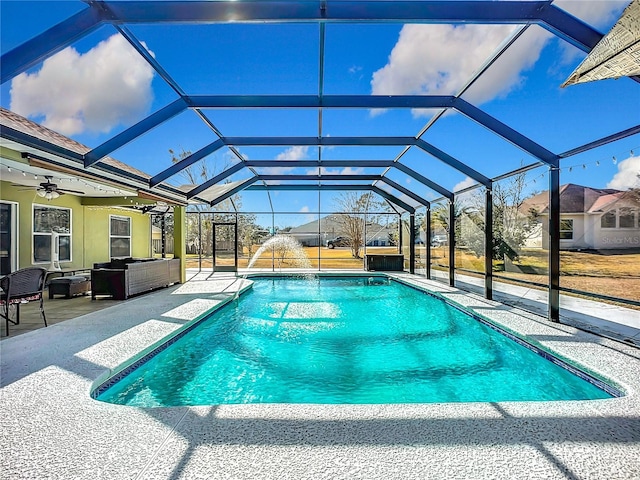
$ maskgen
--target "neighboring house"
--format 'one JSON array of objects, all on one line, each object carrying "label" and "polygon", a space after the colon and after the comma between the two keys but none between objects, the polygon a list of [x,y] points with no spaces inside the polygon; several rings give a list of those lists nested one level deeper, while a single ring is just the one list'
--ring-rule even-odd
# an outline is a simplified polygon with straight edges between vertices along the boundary
[{"label": "neighboring house", "polygon": [[[292,228],[288,233],[304,246],[326,246],[327,241],[334,239],[339,236],[346,236],[338,219],[339,215],[332,214],[300,226]],[[389,246],[390,234],[396,234],[396,228],[389,228],[376,223],[368,222],[365,229],[366,241],[367,246]]]},{"label": "neighboring house", "polygon": [[[571,184],[560,186],[560,247],[565,250],[588,249],[640,249],[640,191],[636,190],[623,191],[612,189],[600,189]],[[526,200],[521,207],[522,214],[529,214],[533,209],[541,218],[540,241],[542,248],[548,248],[548,221],[549,205],[548,190]]]},{"label": "neighboring house", "polygon": [[[157,200],[172,205],[184,204],[171,194],[164,195],[161,190],[148,190],[148,175],[109,157],[102,159],[97,166],[85,169],[80,160],[68,158],[89,152],[89,148],[5,109],[0,108],[0,275],[33,265],[47,268],[52,266],[52,231],[59,233],[59,266],[64,269],[90,268],[94,263],[107,261],[113,257],[148,257],[153,256],[151,218],[149,213]],[[23,137],[34,138],[43,146],[41,150],[25,146],[19,142]]]}]

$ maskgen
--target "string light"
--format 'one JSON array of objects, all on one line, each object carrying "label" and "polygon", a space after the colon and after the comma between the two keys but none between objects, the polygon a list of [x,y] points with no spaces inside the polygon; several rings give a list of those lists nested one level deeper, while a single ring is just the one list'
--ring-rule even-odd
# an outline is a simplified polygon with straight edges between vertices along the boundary
[{"label": "string light", "polygon": [[[578,164],[571,165],[565,166],[559,169],[561,171],[565,171],[572,172],[573,168],[581,166],[584,171],[591,165],[598,167],[601,166],[602,159],[601,161],[600,159],[593,162],[586,162]],[[616,165],[618,164],[618,158],[614,154],[611,158],[613,164]],[[632,149],[629,153],[630,157],[634,157],[634,150]]]},{"label": "string light", "polygon": [[[58,177],[51,175],[52,176],[45,175],[51,183],[74,182],[80,183],[94,191],[102,192],[115,195],[115,196],[122,195],[122,190],[114,189],[103,188],[102,186],[96,185],[77,177]],[[6,168],[9,173],[13,172],[20,173],[25,177],[33,175],[34,180],[38,180],[41,174],[36,174],[9,166],[0,164],[0,167]],[[42,197],[45,198],[44,191]],[[56,196],[51,198],[57,198]]]},{"label": "string light", "polygon": [[[562,172],[573,173],[574,168],[581,167],[584,171],[590,166],[600,167],[604,159],[600,159],[592,162],[587,162],[564,166],[560,168],[556,167],[549,167],[550,170],[556,170]],[[533,178],[528,178],[526,181],[526,185],[530,185],[537,184],[537,182],[545,177],[546,171],[538,175]],[[629,154],[632,158],[634,155],[634,150],[637,151],[640,147],[636,147],[636,148],[629,151]],[[616,165],[618,159],[615,155],[611,157],[614,165]],[[625,154],[623,152],[623,159]],[[640,174],[638,174],[639,179],[640,178]],[[541,164],[541,168],[543,167]]]}]

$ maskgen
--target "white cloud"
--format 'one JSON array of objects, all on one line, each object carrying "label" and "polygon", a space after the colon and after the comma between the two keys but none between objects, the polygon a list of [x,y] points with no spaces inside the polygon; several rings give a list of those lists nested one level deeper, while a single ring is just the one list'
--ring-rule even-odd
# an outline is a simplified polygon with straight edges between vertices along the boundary
[{"label": "white cloud", "polygon": [[300,160],[308,158],[308,154],[309,146],[294,146],[287,149],[276,156],[276,160]]},{"label": "white cloud", "polygon": [[[387,65],[375,72],[371,81],[372,93],[378,95],[429,94],[441,94],[446,95],[455,94],[485,60],[516,27],[509,25],[463,25],[459,26],[410,24],[403,27],[398,40],[391,52]],[[505,85],[496,86],[492,89],[503,90]]]},{"label": "white cloud", "polygon": [[[372,95],[409,95],[413,94],[450,95],[457,93],[477,70],[518,27],[511,25],[435,25],[410,24],[403,26],[398,39],[389,56],[388,63],[374,73],[371,81]],[[524,81],[523,73],[535,65],[544,46],[555,36],[541,28],[534,27],[527,30],[478,80],[465,95],[465,99],[477,105],[505,95],[521,86]],[[624,5],[624,0],[590,1],[566,0],[557,4],[574,15],[597,26],[610,25]],[[414,116],[429,116],[432,112],[421,110],[412,110]],[[563,42],[571,52],[577,50]],[[372,115],[379,114],[381,110],[372,110]]]},{"label": "white cloud", "polygon": [[619,16],[624,9],[629,4],[629,0],[593,0],[589,1],[581,0],[555,0],[554,5],[589,24],[597,28],[602,28],[609,27]]},{"label": "white cloud", "polygon": [[[340,169],[331,169],[324,167],[320,167],[320,175],[358,175],[363,173],[363,168],[359,168],[347,167]],[[318,174],[316,169],[308,171],[310,175],[314,175]]]},{"label": "white cloud", "polygon": [[[309,159],[309,146],[294,146],[288,148],[276,156],[274,160],[295,162],[297,160]],[[294,163],[292,167],[262,167],[262,173],[270,175],[276,175],[285,174],[292,171],[297,168]]]},{"label": "white cloud", "polygon": [[452,190],[454,193],[464,189],[471,186],[476,185],[478,182],[467,176],[465,179],[455,185]]},{"label": "white cloud", "polygon": [[640,156],[630,156],[630,157],[618,163],[618,171],[605,187],[614,189],[625,190],[632,188],[640,188]]},{"label": "white cloud", "polygon": [[75,135],[86,131],[106,133],[119,124],[130,124],[140,119],[150,108],[153,98],[151,86],[154,72],[147,62],[138,54],[122,36],[116,34],[82,54],[70,46],[44,61],[40,70],[31,74],[24,73],[14,78],[11,85],[11,110],[26,117],[44,117],[42,124],[64,135]]},{"label": "white cloud", "polygon": [[[557,0],[553,4],[605,33],[617,20],[624,9],[629,4],[629,0],[594,0],[590,1],[578,0]],[[577,57],[584,58],[587,54],[565,42],[563,42],[562,47],[564,51],[563,62],[574,62]]]},{"label": "white cloud", "polygon": [[306,213],[310,212],[310,208],[308,206],[304,206],[298,211],[302,213]]}]

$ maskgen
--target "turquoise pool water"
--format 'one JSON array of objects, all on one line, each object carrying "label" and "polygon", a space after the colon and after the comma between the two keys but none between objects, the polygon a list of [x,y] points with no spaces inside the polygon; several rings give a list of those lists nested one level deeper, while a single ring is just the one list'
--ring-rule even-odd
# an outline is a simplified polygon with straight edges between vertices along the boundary
[{"label": "turquoise pool water", "polygon": [[355,404],[577,400],[611,398],[606,392],[436,297],[394,281],[377,277],[295,279],[297,278],[256,278],[252,291],[214,313],[186,334],[108,387],[99,388],[98,400],[112,403],[145,407],[253,403],[308,403]]}]

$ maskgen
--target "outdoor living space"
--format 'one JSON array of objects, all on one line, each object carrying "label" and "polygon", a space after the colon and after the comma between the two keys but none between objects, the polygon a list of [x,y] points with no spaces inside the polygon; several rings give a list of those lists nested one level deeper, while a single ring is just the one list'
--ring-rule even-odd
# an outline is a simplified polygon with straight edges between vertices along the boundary
[{"label": "outdoor living space", "polygon": [[165,337],[216,304],[234,297],[239,286],[246,287],[248,281],[230,274],[193,271],[186,283],[113,304],[107,308],[0,341],[3,404],[15,407],[2,420],[2,438],[11,439],[12,448],[3,450],[0,463],[6,478],[262,478],[266,479],[335,478],[511,478],[636,478],[638,473],[639,397],[640,352],[636,347],[596,336],[565,325],[548,323],[545,319],[436,282],[406,274],[391,274],[409,282],[416,282],[478,312],[505,327],[611,381],[625,392],[625,397],[590,401],[361,405],[263,404],[160,408],[136,408],[113,405],[94,400],[89,394],[93,385],[109,371]]},{"label": "outdoor living space", "polygon": [[0,0],[0,336],[0,477],[11,479],[424,479],[639,480],[640,474],[640,114],[640,0],[393,0],[144,0]]}]

